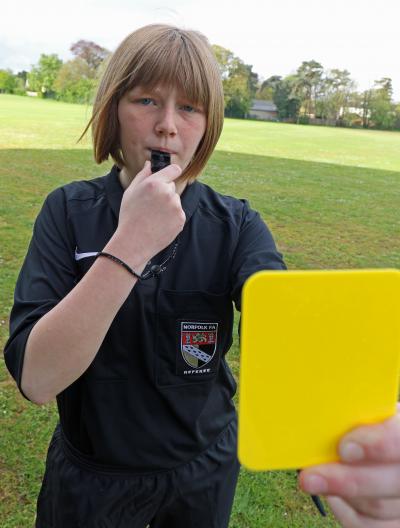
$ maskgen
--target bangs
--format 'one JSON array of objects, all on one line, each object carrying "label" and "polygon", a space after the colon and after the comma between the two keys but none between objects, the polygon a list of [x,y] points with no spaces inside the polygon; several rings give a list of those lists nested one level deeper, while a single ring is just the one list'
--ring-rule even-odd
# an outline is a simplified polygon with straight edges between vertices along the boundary
[{"label": "bangs", "polygon": [[196,49],[189,40],[172,30],[152,43],[147,43],[146,49],[140,50],[134,61],[136,66],[129,76],[124,92],[129,90],[139,85],[150,90],[162,85],[175,88],[195,105],[200,105],[207,109],[210,99],[209,88],[205,71],[201,60]]}]

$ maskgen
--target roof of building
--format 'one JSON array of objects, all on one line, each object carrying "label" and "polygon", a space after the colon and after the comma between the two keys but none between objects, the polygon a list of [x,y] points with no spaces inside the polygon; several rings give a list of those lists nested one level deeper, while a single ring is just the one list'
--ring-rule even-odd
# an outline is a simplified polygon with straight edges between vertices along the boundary
[{"label": "roof of building", "polygon": [[262,100],[258,100],[254,99],[252,102],[251,110],[258,111],[268,111],[272,112],[277,111],[277,108],[273,101]]}]

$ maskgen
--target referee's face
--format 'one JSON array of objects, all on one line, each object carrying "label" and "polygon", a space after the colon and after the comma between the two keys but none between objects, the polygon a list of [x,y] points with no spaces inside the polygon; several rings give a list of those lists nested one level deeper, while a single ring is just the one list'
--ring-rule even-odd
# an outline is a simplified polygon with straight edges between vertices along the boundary
[{"label": "referee's face", "polygon": [[195,107],[191,101],[174,88],[170,89],[162,86],[149,90],[138,86],[126,93],[118,103],[118,116],[120,127],[120,141],[128,175],[133,179],[142,168],[146,160],[150,160],[152,150],[162,150],[171,153],[171,163],[177,164],[184,170],[192,158],[206,129],[206,117],[204,109],[200,107]]}]

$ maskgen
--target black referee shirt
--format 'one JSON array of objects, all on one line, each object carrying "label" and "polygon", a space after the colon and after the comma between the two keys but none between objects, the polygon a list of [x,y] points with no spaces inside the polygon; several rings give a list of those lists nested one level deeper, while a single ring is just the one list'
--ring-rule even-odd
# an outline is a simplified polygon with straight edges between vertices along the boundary
[{"label": "black referee shirt", "polygon": [[[263,220],[245,201],[219,194],[206,185],[196,181],[184,190],[181,199],[186,218],[176,255],[164,273],[150,280],[137,282],[117,314],[94,360],[82,376],[57,396],[61,427],[67,440],[88,462],[137,471],[149,471],[172,468],[191,459],[207,448],[236,414],[232,399],[237,387],[224,357],[232,344],[233,302],[239,311],[242,285],[251,274],[262,269],[284,269],[285,265]],[[103,249],[117,228],[120,205],[124,191],[118,179],[118,169],[114,166],[108,175],[88,181],[77,181],[56,189],[48,195],[34,225],[33,234],[16,286],[10,321],[10,336],[5,348],[5,361],[21,392],[21,377],[26,341],[34,324],[66,296],[93,264],[95,253]],[[170,253],[171,246],[154,257],[151,264],[162,262]]]}]

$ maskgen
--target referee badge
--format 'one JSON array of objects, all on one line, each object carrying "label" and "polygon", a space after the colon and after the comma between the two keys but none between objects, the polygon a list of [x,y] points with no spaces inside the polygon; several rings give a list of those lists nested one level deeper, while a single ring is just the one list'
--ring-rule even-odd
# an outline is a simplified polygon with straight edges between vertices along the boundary
[{"label": "referee badge", "polygon": [[[190,322],[181,322],[181,336],[180,340],[181,346],[181,353],[182,357],[189,368],[198,372],[209,372],[206,366],[210,363],[214,356],[217,348],[218,328],[218,323]],[[189,369],[188,373],[192,371]]]}]

